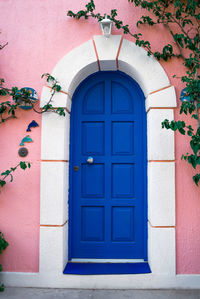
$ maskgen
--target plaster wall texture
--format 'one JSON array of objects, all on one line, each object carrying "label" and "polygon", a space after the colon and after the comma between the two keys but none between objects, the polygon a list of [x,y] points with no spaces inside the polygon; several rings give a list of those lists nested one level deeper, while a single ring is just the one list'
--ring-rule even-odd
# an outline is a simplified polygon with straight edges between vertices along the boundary
[{"label": "plaster wall texture", "polygon": [[[1,43],[8,42],[8,46],[1,51],[1,76],[5,79],[7,86],[30,86],[37,90],[40,96],[44,81],[40,79],[41,75],[46,72],[51,72],[58,61],[74,48],[91,39],[95,35],[101,34],[98,23],[92,19],[88,21],[82,20],[78,21],[67,17],[66,12],[70,9],[76,11],[82,9],[84,4],[79,1],[66,0],[56,0],[56,6],[54,0],[45,1],[35,0],[28,1],[24,0],[0,0],[1,22]],[[2,263],[5,271],[22,272],[39,272],[39,241],[40,191],[41,127],[33,129],[30,133],[33,143],[25,144],[30,153],[26,159],[32,163],[31,169],[24,172],[20,170],[15,173],[14,182],[6,186],[0,195],[0,229],[5,235],[10,245],[0,258],[0,263]],[[185,138],[177,134],[175,140],[176,215],[176,272],[180,274],[200,274],[200,212],[199,189],[192,182],[192,171],[185,162],[180,160],[181,155],[189,150],[185,145]],[[20,159],[17,154],[20,141],[26,134],[25,130],[28,124],[34,119],[41,125],[41,116],[30,112],[19,111],[17,115],[18,119],[13,119],[1,125],[0,154],[0,161],[1,171],[17,164]],[[114,5],[112,0],[96,0],[96,10],[102,13],[107,12],[114,8],[119,10],[119,18],[123,19],[125,24],[134,24],[129,28],[134,31],[138,31],[134,22],[142,15],[140,9],[132,9],[130,3],[120,0]],[[183,87],[179,81],[172,78],[172,74],[182,75],[183,67],[177,62],[161,63],[170,79],[170,84],[175,86],[177,97]],[[161,27],[151,33],[153,49],[160,49],[164,43],[168,41],[168,35]],[[144,39],[149,39],[149,30],[144,31]],[[178,110],[175,109],[175,119],[179,118]],[[52,146],[56,146],[56,141],[52,140]],[[120,34],[114,28],[113,34]],[[63,96],[63,101],[70,102]],[[131,40],[129,36],[125,37]],[[57,167],[55,163],[55,172]],[[40,192],[48,192],[43,190]]]}]

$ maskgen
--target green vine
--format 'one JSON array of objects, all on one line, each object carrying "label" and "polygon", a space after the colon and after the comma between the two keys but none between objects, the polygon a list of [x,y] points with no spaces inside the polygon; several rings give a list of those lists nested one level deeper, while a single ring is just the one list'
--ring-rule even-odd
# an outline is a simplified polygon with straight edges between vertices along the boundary
[{"label": "green vine", "polygon": [[[182,154],[182,159],[186,160],[196,170],[200,163],[200,117],[199,113],[200,103],[200,77],[199,73],[200,65],[200,9],[198,0],[157,0],[153,1],[149,0],[129,0],[135,7],[139,7],[148,13],[144,15],[136,22],[137,27],[148,26],[151,28],[157,26],[164,26],[171,36],[171,40],[164,46],[161,51],[153,51],[150,41],[142,39],[142,32],[131,32],[128,24],[124,24],[123,21],[117,18],[117,10],[113,8],[107,17],[111,19],[114,25],[117,29],[122,30],[124,34],[128,34],[134,38],[137,46],[142,47],[146,50],[148,56],[153,56],[158,60],[168,61],[175,58],[180,59],[185,67],[185,73],[180,79],[185,85],[185,89],[188,100],[182,102],[179,113],[187,115],[196,120],[196,126],[193,128],[190,123],[186,124],[183,120],[174,121],[164,120],[161,127],[167,129],[178,132],[183,135],[188,134],[191,153]],[[93,0],[85,5],[85,9],[81,10],[76,13],[70,10],[67,13],[68,16],[78,19],[83,18],[85,19],[94,18],[100,21],[104,18],[105,14],[95,13],[95,5]],[[198,172],[193,176],[193,180],[198,187],[200,180],[200,173]]]},{"label": "green vine", "polygon": [[33,111],[39,114],[41,114],[47,112],[53,112],[65,117],[65,113],[64,108],[54,108],[52,104],[51,103],[54,96],[56,92],[60,92],[61,91],[61,87],[56,79],[48,73],[46,73],[42,75],[42,78],[46,77],[46,81],[52,85],[51,88],[52,92],[49,101],[40,109],[42,110],[37,110],[31,100],[29,92],[23,89],[21,90],[17,87],[13,87],[10,89],[3,86],[4,82],[4,79],[0,79],[0,96],[7,96],[11,97],[11,100],[5,101],[0,103],[0,124],[1,124],[8,120],[12,118],[16,118],[16,111],[19,107],[21,105],[22,101],[26,104],[28,104],[32,106]]},{"label": "green vine", "polygon": [[31,167],[31,163],[29,162],[20,161],[15,167],[11,167],[10,169],[6,170],[5,171],[1,173],[0,184],[0,191],[6,184],[6,180],[9,176],[10,179],[10,182],[14,181],[13,180],[13,174],[17,168],[20,168],[24,170]]},{"label": "green vine", "polygon": [[[17,118],[16,116],[16,112],[23,100],[23,103],[31,105],[34,112],[40,114],[48,112],[53,112],[58,114],[61,116],[65,116],[65,112],[64,108],[58,107],[54,108],[51,102],[56,92],[61,92],[61,87],[56,79],[48,73],[44,73],[41,77],[46,79],[46,80],[51,86],[51,95],[49,101],[40,109],[42,110],[37,110],[34,105],[30,99],[30,93],[25,90],[21,90],[16,87],[9,89],[3,86],[4,79],[0,79],[0,96],[10,96],[12,100],[5,101],[0,103],[0,125],[6,121],[13,118]],[[16,166],[11,168],[4,171],[0,174],[0,191],[6,184],[6,179],[10,176],[10,182],[14,181],[13,180],[13,174],[16,169],[20,168],[24,170],[31,167],[31,162],[24,162],[20,161]]]},{"label": "green vine", "polygon": [[[3,234],[2,233],[1,231],[0,234],[0,256],[5,249],[6,249],[9,244],[8,243],[5,239]],[[0,292],[4,291],[4,286],[1,282],[0,285]],[[0,273],[2,270],[2,266],[0,263]]]}]

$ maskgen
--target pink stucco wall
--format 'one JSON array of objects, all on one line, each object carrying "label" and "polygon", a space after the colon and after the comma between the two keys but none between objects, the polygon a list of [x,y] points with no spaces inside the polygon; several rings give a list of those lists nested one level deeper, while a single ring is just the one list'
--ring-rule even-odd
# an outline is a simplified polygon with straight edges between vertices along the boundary
[{"label": "pink stucco wall", "polygon": [[[66,16],[67,9],[78,10],[84,7],[85,1],[63,0],[51,0],[47,1],[35,0],[6,0],[0,0],[1,22],[0,28],[2,32],[0,36],[1,43],[8,41],[8,46],[1,52],[0,68],[1,72],[0,77],[4,78],[9,86],[30,86],[37,90],[39,96],[44,82],[40,78],[44,72],[51,72],[58,60],[71,50],[96,35],[100,34],[100,28],[95,20],[83,21],[76,21]],[[30,134],[34,142],[26,145],[30,153],[26,159],[32,162],[32,168],[24,172],[20,170],[16,171],[14,181],[6,186],[0,195],[0,229],[5,235],[10,245],[0,258],[0,263],[2,263],[5,271],[37,272],[39,264],[39,228],[40,186],[40,127],[32,130]],[[191,182],[192,170],[186,163],[180,160],[181,155],[189,150],[184,143],[185,138],[176,134],[176,227],[177,273],[200,273],[200,202],[199,189]],[[0,172],[16,164],[20,160],[18,156],[19,143],[26,134],[25,130],[29,122],[34,119],[40,123],[41,117],[30,112],[19,111],[17,119],[11,120],[1,126],[0,153]],[[131,4],[123,0],[114,1],[102,0],[95,0],[97,11],[109,13],[110,9],[115,8],[119,10],[119,16],[126,23],[134,24],[129,29],[137,30],[133,20],[137,20],[141,13],[140,9],[131,8]],[[172,83],[176,88],[177,95],[179,96],[182,85],[177,79],[172,79],[172,75],[178,72],[180,76],[183,71],[179,61],[171,63],[162,63]],[[149,31],[144,32],[144,38],[151,38],[155,49],[160,47],[169,39],[163,28],[156,28],[149,36]],[[179,117],[177,110],[175,118]],[[113,34],[117,34],[116,29]]]}]

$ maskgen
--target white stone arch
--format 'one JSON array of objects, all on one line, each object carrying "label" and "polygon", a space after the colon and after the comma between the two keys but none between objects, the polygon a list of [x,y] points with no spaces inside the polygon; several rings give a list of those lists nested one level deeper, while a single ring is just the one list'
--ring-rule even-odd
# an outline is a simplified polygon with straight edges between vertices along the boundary
[{"label": "white stone arch", "polygon": [[[103,36],[97,36],[73,50],[61,59],[55,67],[52,74],[59,82],[63,91],[55,95],[53,101],[54,107],[65,107],[67,116],[61,117],[53,113],[42,114],[41,184],[40,237],[40,274],[45,281],[48,273],[52,279],[52,286],[91,288],[107,288],[109,279],[111,289],[115,283],[120,288],[126,287],[134,288],[134,283],[139,287],[144,285],[144,276],[148,281],[157,276],[164,275],[173,278],[176,272],[175,267],[175,165],[174,142],[174,133],[170,131],[161,129],[161,121],[167,118],[172,121],[176,105],[176,98],[175,91],[161,65],[152,57],[148,57],[146,51],[138,47],[133,43],[115,34],[107,39]],[[128,281],[120,280],[120,275],[112,279],[107,275],[107,279],[95,277],[85,276],[80,279],[76,276],[61,275],[67,261],[68,231],[68,181],[70,120],[71,100],[74,92],[77,87],[85,78],[100,70],[119,70],[127,74],[137,81],[144,93],[146,98],[148,150],[148,259],[153,274],[146,275],[129,275]],[[51,93],[50,85],[43,88],[41,99],[41,107],[47,102]]]}]

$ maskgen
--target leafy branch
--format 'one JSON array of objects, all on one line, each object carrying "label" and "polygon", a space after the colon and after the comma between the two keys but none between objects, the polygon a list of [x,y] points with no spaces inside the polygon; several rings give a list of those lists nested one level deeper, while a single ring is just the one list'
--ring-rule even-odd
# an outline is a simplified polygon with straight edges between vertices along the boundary
[{"label": "leafy branch", "polygon": [[[131,32],[128,24],[124,25],[122,21],[116,18],[117,16],[117,10],[115,9],[113,9],[107,17],[111,20],[113,21],[114,25],[118,30],[121,29],[122,29],[124,34],[128,34],[135,38],[136,42],[137,45],[142,47],[146,49],[147,50],[149,55],[151,55],[154,53],[151,51],[151,47],[149,42],[141,39],[142,34],[136,34]],[[76,19],[80,19],[82,18],[87,19],[91,17],[96,19],[99,21],[100,21],[105,17],[105,13],[104,15],[102,15],[99,13],[94,13],[95,7],[94,1],[92,0],[90,2],[85,5],[85,10],[81,10],[76,13],[75,13],[70,10],[67,12],[67,16],[69,16]]]},{"label": "leafy branch", "polygon": [[[0,104],[0,124],[1,124],[8,120],[12,118],[16,118],[16,111],[22,103],[28,104],[32,106],[33,111],[39,114],[49,112],[53,112],[58,114],[61,116],[65,116],[65,109],[60,107],[54,108],[51,103],[54,96],[56,92],[61,92],[61,87],[56,79],[48,73],[44,73],[41,78],[46,78],[46,81],[51,84],[51,88],[52,92],[50,98],[47,103],[42,107],[40,111],[39,111],[34,107],[34,103],[31,101],[29,92],[22,89],[20,90],[16,87],[11,88],[11,89],[3,87],[4,79],[0,79],[0,96],[10,96],[13,100],[2,102]],[[6,180],[9,176],[11,183],[13,180],[13,174],[16,169],[20,168],[24,170],[31,167],[31,164],[28,162],[21,162],[14,167],[13,167],[1,173],[0,182],[0,189],[6,185]]]},{"label": "leafy branch", "polygon": [[[8,42],[2,45],[1,43],[0,46],[0,50],[1,50],[8,45]],[[0,31],[0,33],[1,33],[1,32]]]},{"label": "leafy branch", "polygon": [[0,191],[6,184],[6,179],[9,178],[11,183],[13,180],[13,174],[17,168],[22,168],[20,169],[24,170],[31,167],[31,163],[29,162],[20,161],[15,167],[11,167],[11,168],[6,170],[1,173],[0,182]]},{"label": "leafy branch", "polygon": [[[6,249],[9,244],[8,243],[5,239],[3,234],[2,233],[1,231],[0,234],[0,256],[5,249]],[[0,284],[0,292],[4,291],[4,285],[2,284]],[[0,263],[0,273],[2,270],[2,266]]]},{"label": "leafy branch", "polygon": [[25,105],[27,104],[31,106],[34,112],[41,114],[45,112],[53,112],[58,114],[61,116],[65,116],[65,113],[64,108],[59,107],[55,109],[51,103],[54,96],[56,92],[60,92],[61,91],[61,87],[58,83],[58,82],[54,77],[47,73],[46,73],[42,75],[42,79],[43,78],[45,77],[47,82],[51,83],[52,85],[51,89],[52,91],[49,101],[40,109],[42,110],[38,110],[34,107],[34,103],[31,101],[29,92],[23,89],[19,90],[19,88],[15,87],[13,87],[10,89],[3,86],[4,80],[5,79],[0,79],[0,96],[10,96],[12,100],[5,101],[0,103],[0,124],[4,123],[5,121],[10,119],[12,118],[16,118],[16,111],[22,103],[22,101]]}]

